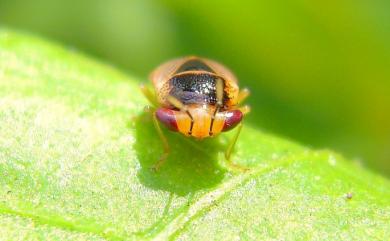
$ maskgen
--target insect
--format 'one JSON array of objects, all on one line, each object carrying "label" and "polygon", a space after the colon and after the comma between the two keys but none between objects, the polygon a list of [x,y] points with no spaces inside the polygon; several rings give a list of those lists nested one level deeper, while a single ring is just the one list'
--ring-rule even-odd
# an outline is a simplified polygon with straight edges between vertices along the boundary
[{"label": "insect", "polygon": [[144,85],[141,85],[141,90],[154,107],[153,110],[153,121],[157,131],[164,146],[164,153],[152,168],[157,171],[165,161],[168,156],[170,148],[167,140],[160,126],[161,123],[172,131],[178,132],[186,136],[201,139],[215,136],[222,132],[228,131],[237,126],[237,131],[234,137],[230,143],[225,153],[225,158],[231,166],[236,166],[230,160],[231,155],[241,130],[243,117],[250,112],[249,106],[239,106],[249,95],[249,89],[239,90],[238,81],[231,71],[222,65],[213,60],[192,56],[172,60],[162,64],[151,73],[150,78],[154,87],[154,93]]}]

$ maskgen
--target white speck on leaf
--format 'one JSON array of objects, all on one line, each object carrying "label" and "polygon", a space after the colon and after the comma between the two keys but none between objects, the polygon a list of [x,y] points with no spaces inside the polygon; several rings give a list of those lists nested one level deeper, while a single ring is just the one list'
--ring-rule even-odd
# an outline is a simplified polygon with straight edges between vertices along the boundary
[{"label": "white speck on leaf", "polygon": [[332,155],[330,155],[328,161],[331,166],[335,166],[336,165],[336,161],[337,161],[335,157]]}]

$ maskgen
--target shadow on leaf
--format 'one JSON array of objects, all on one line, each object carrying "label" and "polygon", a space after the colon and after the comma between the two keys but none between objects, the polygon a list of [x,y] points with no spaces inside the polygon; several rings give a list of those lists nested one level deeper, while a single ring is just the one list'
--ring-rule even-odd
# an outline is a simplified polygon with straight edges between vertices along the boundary
[{"label": "shadow on leaf", "polygon": [[219,184],[226,172],[218,166],[218,154],[225,148],[219,143],[217,139],[207,139],[200,141],[195,140],[167,130],[162,125],[171,149],[169,156],[164,164],[159,171],[155,172],[151,170],[152,165],[157,161],[163,152],[163,145],[154,127],[151,114],[145,112],[135,120],[136,138],[135,148],[141,168],[138,174],[141,183],[153,189],[169,191],[178,195],[183,196],[198,190],[209,188]]}]

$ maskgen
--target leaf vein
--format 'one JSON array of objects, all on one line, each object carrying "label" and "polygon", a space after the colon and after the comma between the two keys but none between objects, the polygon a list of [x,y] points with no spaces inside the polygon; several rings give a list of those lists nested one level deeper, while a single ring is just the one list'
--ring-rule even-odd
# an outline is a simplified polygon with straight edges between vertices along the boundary
[{"label": "leaf vein", "polygon": [[[172,237],[177,235],[186,225],[199,216],[203,213],[206,213],[207,210],[211,210],[215,205],[216,201],[220,200],[230,192],[239,186],[246,183],[252,176],[262,174],[270,170],[275,169],[279,167],[287,166],[294,162],[298,158],[290,158],[293,156],[300,155],[298,154],[294,154],[292,155],[288,155],[279,159],[272,161],[276,164],[272,164],[266,167],[257,168],[235,177],[226,182],[223,183],[218,187],[212,191],[207,193],[198,199],[192,204],[189,207],[186,211],[176,217],[163,229],[151,240],[166,240]],[[304,152],[305,156],[308,153]]]}]

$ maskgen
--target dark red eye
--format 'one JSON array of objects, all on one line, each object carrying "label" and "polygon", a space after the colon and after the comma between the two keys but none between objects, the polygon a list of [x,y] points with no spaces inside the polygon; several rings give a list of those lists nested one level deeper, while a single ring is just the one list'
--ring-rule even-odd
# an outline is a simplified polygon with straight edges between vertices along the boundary
[{"label": "dark red eye", "polygon": [[161,122],[172,131],[178,131],[178,128],[176,120],[175,113],[173,110],[165,108],[158,108],[156,112],[156,116],[160,122]]},{"label": "dark red eye", "polygon": [[241,111],[239,110],[234,110],[230,111],[226,111],[225,114],[225,120],[224,125],[222,131],[227,131],[232,129],[239,123],[240,123],[243,117],[243,115]]}]

